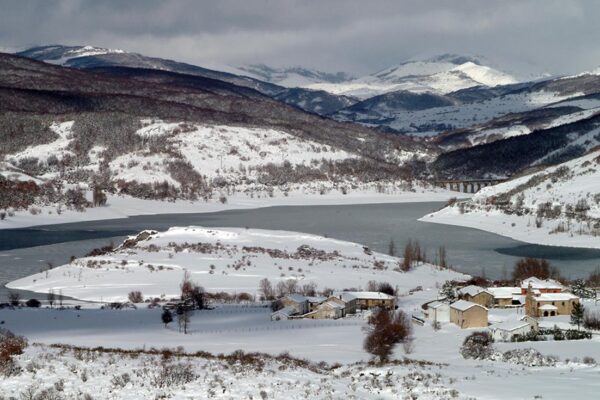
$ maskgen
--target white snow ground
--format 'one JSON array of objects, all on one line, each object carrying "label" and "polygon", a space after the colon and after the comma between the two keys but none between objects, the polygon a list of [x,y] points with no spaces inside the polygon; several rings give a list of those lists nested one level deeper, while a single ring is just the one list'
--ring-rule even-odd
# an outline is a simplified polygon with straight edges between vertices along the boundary
[{"label": "white snow ground", "polygon": [[[470,227],[491,232],[529,243],[571,247],[600,248],[600,242],[593,226],[600,217],[600,151],[594,151],[584,156],[550,168],[503,183],[483,189],[473,196],[472,200],[466,203],[465,212],[461,214],[459,204],[422,217],[420,221]],[[492,204],[490,199],[519,187],[523,185],[511,195],[511,203],[514,205],[518,196],[523,195],[523,208],[529,212],[525,215],[507,214]],[[549,202],[553,206],[561,206],[562,214],[557,218],[552,219],[544,218],[540,227],[536,223],[536,214],[539,204]],[[566,205],[574,207],[583,199],[589,207],[586,213],[591,222],[570,218],[565,215]],[[567,173],[558,177],[551,175],[560,168],[567,169]],[[530,178],[540,177],[539,181],[529,184]],[[556,231],[559,226],[564,227],[564,232]]]},{"label": "white snow ground", "polygon": [[[280,281],[294,280],[300,285],[313,282],[320,290],[331,288],[336,290],[365,287],[370,280],[386,281],[404,293],[417,286],[435,287],[448,280],[466,279],[466,275],[428,265],[423,265],[409,272],[400,272],[400,259],[378,253],[368,254],[362,245],[302,233],[235,228],[176,227],[164,232],[158,232],[133,247],[121,248],[102,256],[80,258],[66,265],[10,282],[6,287],[46,293],[52,290],[73,298],[90,301],[126,301],[129,292],[139,290],[147,298],[176,298],[180,292],[179,286],[186,271],[209,292],[247,293],[259,295],[259,281],[267,277],[275,287]],[[301,246],[309,246],[313,253],[306,255],[297,252]],[[197,248],[190,245],[203,245]]]}]

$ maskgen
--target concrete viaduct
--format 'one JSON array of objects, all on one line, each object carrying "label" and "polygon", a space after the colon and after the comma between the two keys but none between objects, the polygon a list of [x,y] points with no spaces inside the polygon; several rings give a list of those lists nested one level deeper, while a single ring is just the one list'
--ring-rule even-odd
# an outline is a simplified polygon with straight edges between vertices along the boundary
[{"label": "concrete viaduct", "polygon": [[435,182],[435,185],[453,191],[468,193],[474,193],[478,192],[482,188],[487,186],[491,186],[500,183],[504,182],[508,179],[467,179],[463,180],[440,180]]}]

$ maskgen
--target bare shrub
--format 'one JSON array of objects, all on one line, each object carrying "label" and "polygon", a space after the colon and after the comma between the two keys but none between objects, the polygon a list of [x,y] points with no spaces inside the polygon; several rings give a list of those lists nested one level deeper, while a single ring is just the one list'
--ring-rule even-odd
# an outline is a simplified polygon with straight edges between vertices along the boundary
[{"label": "bare shrub", "polygon": [[387,362],[396,345],[405,341],[410,337],[412,330],[410,319],[404,312],[400,311],[396,312],[380,309],[372,314],[369,319],[369,324],[366,329],[367,333],[364,343],[364,349],[371,354],[379,358],[380,362]]},{"label": "bare shrub", "polygon": [[128,294],[128,298],[131,303],[141,303],[144,301],[142,293],[139,291],[132,291]]},{"label": "bare shrub", "polygon": [[23,337],[14,335],[10,330],[0,329],[0,373],[6,375],[11,375],[19,371],[13,359],[14,356],[22,354],[27,345],[27,340]]},{"label": "bare shrub", "polygon": [[192,365],[188,363],[173,364],[163,363],[160,369],[152,382],[154,386],[160,388],[181,386],[193,381],[196,377]]}]

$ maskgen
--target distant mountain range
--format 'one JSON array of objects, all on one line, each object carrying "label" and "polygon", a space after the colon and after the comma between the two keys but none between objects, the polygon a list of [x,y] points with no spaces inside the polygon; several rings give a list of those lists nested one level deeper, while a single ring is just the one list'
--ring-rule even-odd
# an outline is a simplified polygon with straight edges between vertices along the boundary
[{"label": "distant mountain range", "polygon": [[336,120],[365,126],[383,132],[415,136],[412,146],[422,147],[429,158],[441,155],[420,174],[439,178],[462,177],[506,177],[537,167],[565,161],[584,154],[600,143],[596,119],[600,108],[600,77],[596,70],[567,77],[547,77],[543,79],[519,82],[517,78],[490,66],[480,57],[447,54],[410,60],[369,75],[356,78],[342,72],[328,73],[303,67],[277,68],[261,65],[250,65],[219,71],[185,63],[116,50],[86,46],[55,46],[34,47],[17,54],[25,57],[111,76],[186,88],[208,90],[213,93],[258,100],[260,104],[287,104],[296,109],[327,117],[322,121]]},{"label": "distant mountain range", "polygon": [[336,84],[343,83],[354,79],[350,74],[343,72],[330,73],[308,68],[297,66],[298,67],[276,68],[261,64],[255,65],[245,65],[231,70],[240,74],[271,83],[290,88],[306,87],[313,84],[327,83]]}]

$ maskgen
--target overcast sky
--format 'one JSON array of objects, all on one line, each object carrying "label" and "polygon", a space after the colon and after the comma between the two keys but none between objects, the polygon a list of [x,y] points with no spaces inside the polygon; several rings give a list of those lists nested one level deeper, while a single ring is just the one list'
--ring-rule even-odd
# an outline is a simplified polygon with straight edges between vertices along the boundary
[{"label": "overcast sky", "polygon": [[217,0],[213,1],[177,0],[168,1],[150,0],[107,1],[93,0],[34,0],[20,1],[0,0],[0,48],[8,49],[45,44],[87,44],[121,49],[209,66],[263,63],[277,66],[302,65],[330,71],[342,70],[358,75],[373,72],[422,54],[453,53],[484,56],[498,66],[520,72],[572,73],[592,69],[600,65],[600,0],[459,0],[404,1],[350,0]]}]

